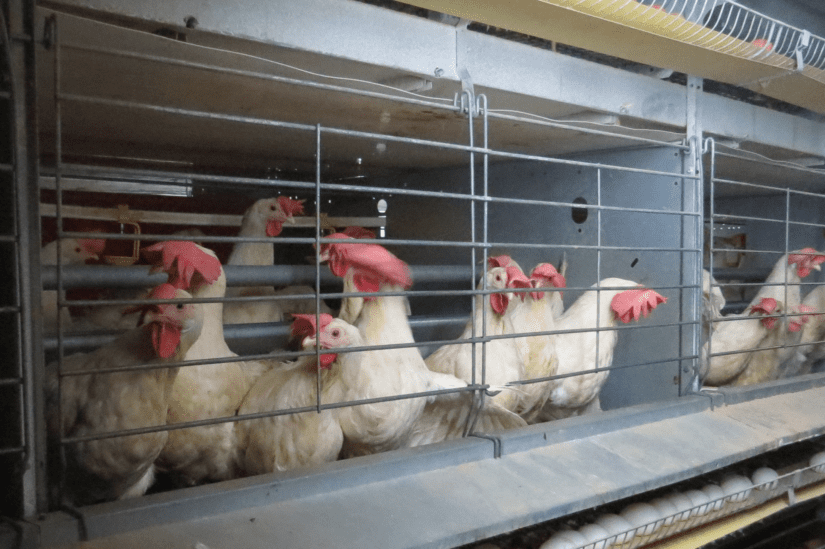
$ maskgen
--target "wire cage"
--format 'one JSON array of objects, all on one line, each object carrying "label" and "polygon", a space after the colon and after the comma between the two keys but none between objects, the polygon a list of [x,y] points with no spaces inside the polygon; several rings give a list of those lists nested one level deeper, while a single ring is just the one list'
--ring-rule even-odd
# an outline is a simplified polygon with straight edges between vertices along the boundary
[{"label": "wire cage", "polygon": [[[325,78],[310,79],[189,62],[174,58],[82,44],[64,30],[59,16],[47,22],[52,42],[43,62],[53,74],[53,96],[42,107],[54,113],[55,126],[44,130],[44,171],[48,178],[43,193],[44,233],[53,230],[58,239],[106,238],[108,263],[131,254],[108,252],[119,243],[141,242],[141,246],[170,239],[170,230],[200,222],[205,232],[215,231],[216,212],[235,227],[251,197],[281,195],[303,198],[311,218],[288,229],[278,238],[276,256],[285,266],[225,266],[228,286],[304,284],[333,304],[347,297],[325,267],[311,258],[328,228],[363,221],[379,230],[376,240],[411,265],[415,287],[402,294],[409,300],[416,345],[425,357],[440,346],[454,344],[475,305],[473,296],[492,294],[481,275],[488,259],[505,251],[526,267],[545,262],[568,267],[564,301],[571,304],[599,280],[619,277],[603,291],[642,284],[662,294],[671,304],[638,325],[599,324],[595,345],[615,332],[620,338],[601,403],[606,409],[679,396],[687,391],[693,380],[699,340],[696,323],[701,229],[700,178],[696,170],[686,174],[690,150],[684,135],[566,122],[491,105],[485,95],[455,90],[451,95],[428,97],[382,86],[355,87]],[[71,70],[91,57],[94,71],[128,61],[157,70],[184,70],[190,78],[230,79],[293,97],[341,104],[343,108],[318,113],[312,123],[292,120],[290,110],[278,109],[270,117],[256,112],[240,115],[219,105],[195,108],[182,95],[109,97],[112,86],[101,74],[80,76]],[[57,303],[63,310],[141,304],[143,299],[81,298],[66,293],[91,286],[137,288],[162,282],[162,276],[146,277],[147,267],[66,265],[59,258],[56,265],[43,267],[44,289],[68,296]],[[287,359],[301,355],[268,352],[285,347],[288,327],[285,323],[225,326],[225,338],[244,360]],[[47,361],[56,360],[59,380],[91,373],[85,369],[68,373],[60,367],[65,356],[115,340],[110,329],[78,334],[58,316],[58,329],[42,341]],[[239,165],[185,144],[185,135],[198,135],[199,147],[236,147],[227,134],[269,152],[256,164]],[[478,325],[473,347],[481,359],[465,390],[480,394],[489,387],[485,367],[487,345],[514,334],[488,334]],[[317,401],[309,408],[274,410],[258,417],[429,396],[428,392],[374,397],[346,403]],[[611,153],[546,154],[546,143],[575,135],[587,150],[614,149]],[[199,237],[225,257],[232,244],[272,240],[231,236],[228,229]],[[134,430],[63,437],[63,445],[172,428],[162,425]],[[78,228],[74,216],[105,220],[111,228],[95,234]],[[515,382],[504,391],[520,391],[520,386],[580,375],[576,371]],[[116,152],[122,144],[95,135],[115,136],[130,125],[130,155]],[[193,426],[244,421],[241,416],[200,418]],[[664,274],[652,269],[660,260],[688,266]],[[181,368],[227,363],[230,358],[183,362]],[[652,339],[672,342],[641,353],[639,342]],[[183,212],[199,202],[218,211]],[[600,373],[607,368],[594,362],[580,373]],[[135,194],[143,186],[163,200]],[[315,292],[291,296],[315,303]],[[574,333],[597,328],[580,324],[567,330]],[[140,219],[138,235],[125,220]],[[244,297],[226,298],[223,303],[253,301]],[[175,151],[170,143],[179,140],[185,146]],[[278,301],[280,296],[254,299]]]},{"label": "wire cage", "polygon": [[[456,404],[452,436],[493,441],[491,458],[501,456],[501,432],[481,428],[478,418],[500,394],[521,394],[540,384],[561,385],[567,380],[599,380],[588,411],[608,411],[693,398],[702,388],[703,362],[721,352],[703,332],[703,292],[734,285],[710,258],[730,252],[715,245],[720,224],[774,222],[784,227],[784,247],[773,241],[743,254],[823,246],[802,239],[821,224],[809,203],[797,219],[792,200],[813,201],[817,193],[786,187],[783,217],[761,219],[751,214],[763,205],[737,202],[735,195],[719,193],[721,185],[748,184],[727,179],[714,140],[706,142],[710,176],[702,173],[702,144],[692,130],[626,127],[611,119],[590,120],[529,109],[494,90],[474,89],[471,83],[414,77],[368,66],[329,67],[325,58],[304,66],[285,52],[206,33],[193,37],[99,22],[56,10],[41,9],[36,20],[37,47],[39,142],[38,214],[45,246],[105,239],[92,264],[56,253],[52,262],[44,249],[34,282],[42,304],[43,334],[33,343],[35,370],[45,372],[52,395],[12,372],[2,384],[35,394],[31,402],[19,401],[20,426],[49,437],[48,455],[28,469],[27,489],[20,489],[21,516],[60,510],[83,519],[102,499],[70,498],[74,448],[163,433],[167,437],[206,428],[238,430],[266,418],[318,416],[379,406],[401,409],[410,403],[454,397]],[[320,368],[298,405],[243,412],[244,393],[234,408],[188,418],[99,431],[67,432],[65,397],[86,377],[228,371],[233,364],[265,361],[277,368],[303,357],[322,358],[324,348],[296,348],[286,318],[250,323],[216,321],[209,336],[224,340],[234,355],[200,357],[165,366],[144,359],[128,365],[78,366],[71,356],[116,344],[127,329],[118,314],[127,307],[159,304],[144,291],[167,280],[165,274],[152,273],[141,250],[155,243],[189,238],[213,250],[223,265],[228,293],[177,301],[213,307],[295,303],[314,316],[355,301],[400,297],[410,309],[398,322],[411,328],[411,339],[399,334],[337,351],[341,354],[416,349],[425,360],[441,347],[470,343],[473,365],[462,386],[430,385],[390,394],[368,387],[352,398],[326,398]],[[543,290],[559,296],[568,311],[585,296],[594,296],[598,312],[550,329],[494,332],[486,304],[508,292],[491,287],[485,275],[491,258],[509,254],[525,271],[546,262],[565,274],[566,285]],[[360,244],[381,245],[410,266],[412,288],[354,292],[322,262],[317,251],[333,242],[327,235],[353,225],[375,231]],[[567,338],[592,333],[593,363],[497,382],[495,345],[536,335]],[[285,225],[279,237],[238,235],[246,211],[256,200],[275,197],[303,200],[304,215]],[[619,291],[637,289],[638,284],[663,296],[656,311],[643,309],[623,321],[607,305]],[[233,473],[190,481],[160,467],[149,493],[184,491],[183,485],[254,477],[239,464]],[[234,247],[261,244],[273,254],[266,264],[230,263]],[[532,287],[510,291],[512,302],[527,301]],[[379,453],[378,465],[393,472],[393,453]],[[23,453],[28,443],[9,441],[3,453]],[[275,471],[275,483],[288,481],[301,471]],[[779,316],[785,324],[804,314],[784,309]],[[344,478],[348,459],[329,478]],[[300,290],[280,294],[272,289],[298,285]],[[715,282],[703,288],[703,267]],[[264,295],[241,292],[266,286]],[[27,308],[15,302],[4,314]],[[732,162],[752,161],[732,154]]]}]

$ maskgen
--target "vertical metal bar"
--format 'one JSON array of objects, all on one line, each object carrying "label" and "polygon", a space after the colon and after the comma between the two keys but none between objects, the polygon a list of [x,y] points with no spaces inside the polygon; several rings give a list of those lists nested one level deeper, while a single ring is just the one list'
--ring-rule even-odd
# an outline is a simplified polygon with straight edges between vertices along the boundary
[{"label": "vertical metal bar", "polygon": [[[470,202],[471,209],[470,216],[471,243],[476,245],[476,210],[474,168],[474,154],[471,150],[469,157],[470,195],[474,197]],[[472,98],[471,94],[467,90],[463,90],[461,96],[461,102],[463,106],[466,98],[468,118],[469,137],[468,140],[470,147],[474,146],[473,124],[472,115],[473,108],[471,104]],[[471,384],[476,384],[476,367],[477,345],[474,341],[471,345],[471,359],[472,363],[471,378]],[[475,289],[477,272],[475,268],[476,264],[476,247],[471,245],[471,270],[472,274],[471,289]],[[477,327],[475,321],[475,317],[477,309],[475,296],[471,301],[471,311],[472,333],[474,338],[477,334]],[[486,290],[486,276],[482,276],[482,289]],[[484,265],[482,269],[482,273],[486,273],[486,253],[485,251]],[[484,358],[482,354],[482,381],[483,379],[484,366],[483,362]],[[485,308],[482,305],[482,315],[484,319]]]},{"label": "vertical metal bar", "polygon": [[788,322],[788,265],[787,261],[789,250],[790,206],[790,188],[786,188],[785,230],[785,254],[784,277],[785,281],[784,286],[784,295],[783,318],[784,325],[783,334],[783,345],[787,346]]},{"label": "vertical metal bar", "polygon": [[[714,242],[715,220],[715,142],[713,138],[706,139],[710,153],[709,194],[709,241],[708,245],[709,253],[709,263],[708,267],[712,296],[712,287],[714,279]],[[712,358],[712,345],[714,329],[714,323],[711,319],[709,330],[707,345],[707,351],[705,357],[707,361],[707,368],[710,369]]]},{"label": "vertical metal bar", "polygon": [[[689,336],[685,335],[684,325],[679,326],[679,356],[685,356],[685,347],[690,347],[690,355],[699,357],[701,346],[701,312],[703,275],[701,258],[703,230],[702,213],[703,199],[702,195],[703,187],[701,164],[702,129],[701,124],[701,95],[703,80],[697,77],[688,76],[686,94],[686,134],[690,146],[687,159],[683,156],[682,170],[689,175],[697,175],[699,179],[691,180],[682,179],[682,206],[683,212],[691,203],[695,209],[691,212],[701,214],[697,217],[686,219],[684,214],[681,218],[682,248],[696,246],[696,252],[681,253],[680,286],[695,285],[696,287],[689,291],[681,290],[680,308],[679,317],[681,321],[693,321]],[[681,397],[686,384],[682,374],[690,373],[689,391],[697,392],[700,386],[701,358],[691,359],[689,367],[683,360],[677,363],[678,393]],[[690,231],[690,223],[695,223],[694,230]],[[685,306],[686,302],[692,305],[689,309]],[[693,201],[688,195],[693,192]]]},{"label": "vertical metal bar", "polygon": [[[64,237],[62,208],[62,106],[60,98],[61,82],[61,73],[59,33],[57,19],[54,14],[50,20],[54,57],[54,72],[53,76],[54,86],[55,138],[55,174],[54,179],[55,187],[56,225],[58,248],[56,262],[57,278],[56,282],[57,302],[57,391],[58,398],[57,407],[57,416],[62,420],[58,422],[59,452],[61,468],[65,468],[66,462],[66,450],[62,403],[63,389],[63,370],[64,349],[62,315],[62,310],[65,305],[64,300],[62,261],[60,250],[60,243]],[[61,480],[59,488],[61,502],[64,498],[65,482]]]},{"label": "vertical metal bar", "polygon": [[[315,201],[316,205],[315,231],[316,245],[315,263],[316,263],[315,279],[316,297],[316,326],[319,330],[321,326],[320,317],[320,235],[320,215],[321,193],[320,189],[321,177],[321,124],[316,124],[316,149],[315,153],[316,161]],[[320,360],[320,337],[316,336],[316,343],[315,347],[317,364],[320,366],[315,369],[316,377],[316,409],[319,414],[321,411],[321,392],[322,390]]]},{"label": "vertical metal bar", "polygon": [[18,240],[17,244],[21,347],[20,356],[23,385],[22,401],[26,418],[24,439],[26,451],[22,484],[21,512],[23,516],[30,516],[48,510],[48,491],[46,473],[46,451],[43,386],[42,324],[40,320],[40,306],[41,274],[38,268],[40,247],[39,189],[39,159],[37,135],[36,43],[34,39],[35,22],[34,18],[35,2],[31,0],[11,0],[8,4],[9,30],[12,35],[27,36],[31,39],[10,43],[12,64],[10,68],[14,131],[14,183],[16,203]]},{"label": "vertical metal bar", "polygon": [[602,251],[601,247],[602,215],[601,204],[602,206],[601,193],[602,188],[601,181],[601,168],[597,168],[597,173],[597,234],[597,263],[596,267],[597,281],[596,322],[596,342],[595,369],[599,369],[600,333],[598,329],[600,326],[600,302],[602,297],[601,292],[601,273]]},{"label": "vertical metal bar", "polygon": [[[484,150],[488,147],[488,118],[487,97],[482,94],[478,96],[477,111],[482,114],[482,125],[483,133],[482,137]],[[466,435],[474,432],[477,419],[480,412],[484,407],[486,395],[483,390],[477,393],[477,400],[478,406],[473,409],[472,414],[468,416],[468,422],[465,426],[464,434]],[[486,245],[488,242],[488,203],[485,199],[483,213],[483,242],[485,246],[482,251],[483,262],[485,275],[483,284],[486,289],[486,274],[488,254],[488,250]],[[482,157],[483,161],[482,168],[482,181],[484,197],[487,198],[489,190],[489,174],[488,170],[489,166],[489,155],[485,152]],[[482,351],[482,383],[484,383],[486,371],[486,344],[483,344]],[[486,325],[486,306],[482,308],[484,319],[482,331]],[[489,300],[489,295],[484,297]]]}]

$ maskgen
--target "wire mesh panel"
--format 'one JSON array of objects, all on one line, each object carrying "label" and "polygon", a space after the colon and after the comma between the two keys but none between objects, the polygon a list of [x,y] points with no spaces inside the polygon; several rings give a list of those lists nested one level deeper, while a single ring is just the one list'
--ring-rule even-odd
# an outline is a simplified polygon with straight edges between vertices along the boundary
[{"label": "wire mesh panel", "polygon": [[[821,213],[823,196],[819,193],[772,185],[776,176],[796,180],[801,187],[816,188],[824,180],[820,171],[793,164],[772,162],[772,171],[759,176],[755,171],[729,170],[743,162],[740,154],[723,148],[719,151],[711,139],[710,155],[711,165],[706,233],[706,317],[710,323],[704,350],[710,358],[705,384],[713,386],[754,384],[818,371],[819,353],[817,349],[822,339],[819,295],[820,291],[823,238]],[[754,178],[745,181],[744,174]]]},{"label": "wire mesh panel", "polygon": [[[40,97],[42,177],[40,181],[42,308],[42,319],[45,384],[25,379],[19,361],[5,360],[0,386],[9,415],[20,416],[19,430],[7,429],[0,455],[23,456],[23,389],[45,395],[46,420],[36,428],[48,433],[50,505],[37,510],[64,509],[193,485],[471,436],[492,439],[501,430],[683,395],[697,363],[698,319],[684,308],[699,292],[698,276],[683,271],[684,256],[698,257],[702,211],[686,191],[699,195],[700,177],[684,174],[685,135],[557,121],[493,104],[470,90],[430,97],[400,91],[200,63],[109,46],[97,49],[77,42],[77,28],[52,17],[40,49],[45,86]],[[217,89],[195,101],[188,87],[144,90],[112,67],[134,62],[156,71],[187,71],[188,86],[213,85]],[[8,286],[2,317],[18,319],[22,310],[19,289]],[[182,240],[197,242],[170,260],[171,248],[154,248],[157,243]],[[11,215],[3,245],[13,257],[18,236]],[[250,92],[267,91],[266,101],[248,103],[233,85]],[[457,349],[466,349],[465,367],[450,362]],[[11,161],[0,157],[0,172],[12,174]],[[180,351],[205,340],[198,354]],[[256,206],[264,209],[263,222],[255,225]],[[292,441],[315,430],[319,439]],[[180,46],[152,36],[163,48]],[[339,329],[352,338],[338,344]],[[543,303],[557,312],[533,310]],[[17,258],[4,263],[20,271]],[[15,187],[8,177],[9,204]]]},{"label": "wire mesh panel", "polygon": [[[470,90],[430,96],[382,86],[294,76],[294,68],[273,67],[255,58],[255,70],[189,60],[186,45],[151,36],[153,55],[123,41],[99,47],[84,44],[83,22],[62,16],[50,19],[52,43],[43,60],[54,93],[40,107],[54,125],[43,125],[42,205],[44,242],[53,241],[68,252],[43,267],[44,289],[55,294],[53,324],[45,335],[48,430],[53,444],[55,504],[82,505],[176,487],[281,470],[465,436],[492,438],[497,430],[682,395],[697,364],[698,320],[681,309],[699,290],[698,276],[682,272],[683,257],[699,257],[698,230],[703,216],[696,203],[700,176],[683,174],[684,135],[562,122],[495,105]],[[185,327],[201,314],[200,337],[184,355],[188,329],[164,325],[177,313]],[[118,64],[141,70],[158,86],[127,86]],[[183,238],[214,250],[162,248],[157,243]],[[171,70],[184,72],[168,82],[159,76]],[[190,94],[196,85],[213,88],[209,94]],[[122,471],[126,454],[139,464]],[[143,386],[139,399],[127,388]]]}]

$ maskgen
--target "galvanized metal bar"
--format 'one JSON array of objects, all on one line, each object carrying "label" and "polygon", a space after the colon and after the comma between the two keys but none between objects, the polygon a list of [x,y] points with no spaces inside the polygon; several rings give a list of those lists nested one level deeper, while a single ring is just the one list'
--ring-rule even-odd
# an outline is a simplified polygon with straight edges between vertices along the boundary
[{"label": "galvanized metal bar", "polygon": [[8,378],[0,379],[0,387],[17,386],[23,385],[24,381],[22,377],[18,378]]},{"label": "galvanized metal bar", "polygon": [[[659,328],[676,327],[693,324],[693,321],[665,323],[648,326],[620,326],[597,328],[554,330],[543,332],[527,332],[511,334],[477,336],[465,339],[438,340],[409,343],[372,345],[342,349],[337,353],[344,354],[351,352],[431,346],[457,345],[477,343],[484,343],[499,339],[509,339],[534,335],[548,335],[606,331],[643,330]],[[88,370],[74,370],[60,373],[61,377],[74,377],[94,374],[163,369],[174,367],[185,367],[201,365],[209,365],[233,363],[245,361],[266,361],[312,355],[314,351],[275,351],[267,354],[253,354],[227,358],[192,360],[177,363],[173,366],[165,363],[149,363],[137,365]],[[100,335],[98,341],[108,341],[117,338],[112,335]],[[87,340],[90,336],[77,336],[77,341]],[[245,325],[238,325],[236,329],[243,331]]]},{"label": "galvanized metal bar", "polygon": [[[517,160],[529,160],[548,163],[554,163],[574,166],[601,167],[612,170],[653,175],[683,175],[673,173],[619,166],[607,165],[550,157],[484,149],[477,147],[399,136],[329,127],[324,127],[322,131],[330,134],[371,140],[380,139],[389,142],[396,142],[465,152],[488,153],[492,156]],[[97,98],[75,94],[59,94],[62,100],[152,111],[162,113],[230,122],[234,122],[278,128],[307,131],[314,131],[314,126],[270,120],[254,117],[205,112],[182,108],[148,104],[132,101]]]},{"label": "galvanized metal bar", "polygon": [[606,372],[636,368],[644,366],[662,365],[673,362],[677,363],[681,360],[699,358],[696,356],[687,356],[679,355],[675,357],[659,359],[647,362],[636,362],[631,364],[621,365],[613,365],[584,370],[565,374],[558,374],[537,378],[533,378],[526,380],[514,381],[507,384],[512,386],[527,385],[543,382],[559,380],[593,373]]},{"label": "galvanized metal bar", "polygon": [[[390,89],[395,92],[407,94],[402,96],[364,90],[287,77],[247,70],[230,68],[160,56],[106,48],[100,48],[69,43],[65,43],[62,47],[76,51],[101,54],[155,62],[186,68],[191,68],[213,72],[263,80],[333,92],[340,92],[352,95],[392,101],[451,111],[459,112],[460,108],[453,105],[453,98],[441,98],[435,97],[423,99],[425,96],[414,94],[402,89],[375,82],[356,81],[360,83],[367,83],[378,88]],[[258,59],[282,66],[286,65],[265,58],[254,57]]]},{"label": "galvanized metal bar", "polygon": [[[230,423],[235,423],[241,421],[316,411],[316,406],[301,407],[255,413],[204,419],[187,422],[105,432],[60,439],[63,446],[76,443],[135,435]],[[329,410],[368,404],[388,402],[475,391],[486,387],[472,385],[465,387],[434,390],[408,394],[357,400],[344,402],[321,404],[321,410]]]},{"label": "galvanized metal bar", "polygon": [[[602,298],[601,281],[602,243],[601,241],[602,225],[601,208],[596,210],[597,215],[596,232],[596,279],[598,286],[596,292],[596,318],[595,323],[596,327],[600,327],[600,303]],[[601,168],[596,169],[596,182],[597,206],[602,206],[602,191]],[[600,354],[599,350],[600,346],[600,331],[596,331],[596,350],[594,360],[596,369],[598,370]]]},{"label": "galvanized metal bar", "polygon": [[[316,328],[320,331],[322,324],[320,320],[321,287],[321,268],[320,264],[321,242],[320,217],[317,213],[320,211],[321,199],[321,127],[319,123],[316,128],[315,143],[315,158],[316,162],[315,167],[315,194],[316,214],[315,218],[316,222],[315,231],[315,287],[316,291],[315,302]],[[321,379],[321,367],[315,369],[316,376],[316,410],[319,414],[322,410],[321,405],[322,380]],[[315,349],[316,364],[321,365],[320,352],[320,343],[321,339],[320,332],[316,338]]]},{"label": "galvanized metal bar", "polygon": [[[331,183],[322,183],[322,189],[369,193],[384,193],[411,196],[478,201],[484,200],[495,202],[528,205],[572,207],[580,207],[590,209],[599,209],[598,205],[576,204],[565,202],[507,197],[488,196],[486,199],[472,194],[397,188]],[[314,190],[315,183],[281,180],[275,180],[175,172],[153,171],[130,172],[123,170],[123,176],[127,178],[130,173],[154,174],[158,177],[182,177],[196,179],[199,184],[203,182],[219,184],[233,183],[277,188],[282,187]],[[624,207],[603,205],[600,209],[686,216],[695,216],[695,214],[678,210],[661,210],[631,207]],[[581,166],[592,166],[613,169],[610,165],[596,165],[578,161]],[[220,242],[219,238],[231,239],[240,237],[205,237],[206,240]],[[683,175],[678,173],[663,172],[657,175],[676,176]],[[107,173],[120,173],[113,169],[106,168]],[[484,153],[486,148],[480,148],[476,152]],[[546,160],[555,163],[557,159],[546,158]],[[639,169],[626,168],[630,171],[639,171]],[[566,161],[558,160],[560,164]]]},{"label": "galvanized metal bar", "polygon": [[[9,73],[13,114],[11,118],[11,142],[13,146],[13,163],[15,232],[18,238],[16,251],[17,265],[16,274],[17,297],[20,310],[18,339],[19,345],[20,375],[23,381],[20,418],[25,450],[21,476],[20,515],[28,517],[46,511],[48,490],[46,474],[45,431],[43,385],[42,326],[36,313],[40,308],[40,285],[39,261],[40,221],[36,211],[39,200],[38,173],[39,158],[37,129],[36,43],[31,39],[10,41],[4,36],[10,64]],[[5,3],[9,20],[1,25],[12,36],[34,36],[35,22],[35,2],[28,0],[11,0]]]},{"label": "galvanized metal bar", "polygon": [[[466,103],[466,111],[469,131],[468,140],[470,146],[474,146],[472,120],[474,105],[472,105],[473,98],[470,90],[463,89],[460,97],[462,106]],[[474,199],[471,203],[470,220],[470,243],[474,245],[477,241],[476,228],[476,203]],[[476,385],[477,375],[476,369],[478,349],[477,342],[472,342],[471,347],[471,359],[472,363],[471,376],[471,384]],[[476,197],[475,186],[473,153],[469,152],[469,196]],[[472,335],[474,339],[477,333],[476,316],[479,308],[475,296],[471,301],[471,313]],[[471,267],[473,276],[470,282],[472,291],[476,288],[475,264],[476,265],[475,245],[471,249]],[[481,345],[482,360],[481,383],[484,384],[484,372],[485,346]],[[486,250],[482,249],[482,259],[483,263],[482,272],[486,274],[487,264]],[[482,338],[484,334],[484,325],[486,321],[485,307],[482,307]],[[481,291],[487,291],[486,277],[482,274],[481,281]],[[486,231],[486,224],[482,230]]]},{"label": "galvanized metal bar", "polygon": [[[616,132],[603,131],[553,120],[548,118],[537,115],[525,116],[516,116],[503,113],[514,111],[490,110],[490,118],[512,121],[575,131],[589,134],[613,137],[617,136]],[[622,138],[635,143],[667,147],[682,150],[687,150],[687,146],[680,142],[664,142],[653,139],[621,134]]]}]

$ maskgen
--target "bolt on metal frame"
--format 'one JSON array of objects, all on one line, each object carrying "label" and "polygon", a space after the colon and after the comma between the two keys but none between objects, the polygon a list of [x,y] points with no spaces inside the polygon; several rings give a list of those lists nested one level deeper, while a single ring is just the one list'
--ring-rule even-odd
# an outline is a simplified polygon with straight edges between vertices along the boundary
[{"label": "bolt on metal frame", "polygon": [[[292,130],[314,136],[315,182],[271,180],[190,174],[200,180],[229,185],[240,183],[313,192],[319,208],[324,191],[344,191],[352,193],[388,193],[437,199],[449,198],[469,202],[471,225],[470,241],[431,241],[416,239],[368,239],[363,242],[421,246],[445,246],[470,249],[470,289],[444,292],[437,291],[384,292],[378,295],[424,296],[428,295],[487,296],[494,292],[487,287],[485,278],[481,276],[481,288],[476,290],[478,250],[484,265],[493,245],[510,249],[588,249],[596,252],[597,279],[602,279],[602,252],[632,250],[701,254],[701,247],[662,247],[604,246],[601,239],[602,210],[669,215],[692,219],[701,226],[702,212],[693,204],[676,210],[613,206],[602,203],[602,171],[615,171],[675,178],[701,185],[701,175],[622,166],[488,149],[489,120],[497,119],[548,127],[573,128],[578,132],[602,135],[607,132],[540,120],[530,117],[496,113],[488,108],[486,96],[465,91],[450,104],[326,85],[294,79],[280,79],[289,85],[313,87],[321,86],[327,92],[361,95],[466,114],[469,144],[440,142],[326,126],[269,120],[135,102],[83,96],[64,92],[61,88],[61,53],[76,46],[61,43],[56,20],[51,26],[55,89],[55,183],[58,238],[84,237],[90,234],[64,230],[62,178],[74,169],[63,162],[62,140],[63,136],[62,106],[68,102],[81,102],[229,122],[238,122]],[[417,146],[451,150],[467,155],[469,162],[469,191],[445,193],[420,190],[324,182],[322,171],[322,146],[325,136],[342,136],[352,139],[392,141]],[[560,165],[596,168],[597,204],[584,206],[565,202],[490,196],[488,186],[490,156],[500,160],[518,160]],[[595,247],[550,243],[490,242],[488,232],[490,203],[542,206],[546,208],[579,206],[596,211],[597,241]],[[483,406],[487,379],[486,344],[496,339],[535,335],[531,333],[490,336],[482,324],[480,336],[465,340],[428,341],[429,345],[472,343],[474,355],[481,352],[481,372],[474,371],[470,385],[464,389],[443,390],[330,404],[320,403],[320,375],[317,379],[315,406],[203,420],[193,422],[103,433],[69,438],[60,432],[61,447],[78,442],[266,417],[471,390],[477,397],[477,410]],[[699,320],[691,320],[637,327],[602,328],[541,332],[546,335],[594,331],[598,332],[670,327],[698,330]],[[313,351],[242,356],[237,359],[218,359],[183,362],[181,367],[278,357],[284,359],[320,353],[317,348]],[[66,275],[82,271],[62,264],[58,256],[55,281],[60,308],[72,305],[92,305],[94,301],[67,301],[63,297]],[[316,310],[323,298],[374,296],[368,293],[321,293],[321,264],[315,256],[315,294]],[[56,342],[59,381],[68,376],[87,375],[93,371],[66,372],[61,369],[66,349],[66,337],[63,326],[59,326]],[[320,218],[316,216],[315,237],[282,237],[279,242],[290,244],[319,244],[338,241],[321,237]],[[670,143],[628,136],[628,144],[671,148],[683,154],[691,148],[683,143]],[[693,348],[688,356],[667,357],[640,364],[612,366],[607,370],[628,368],[698,358],[698,348]],[[268,238],[206,237],[207,242],[272,242]],[[96,370],[95,373],[155,369],[155,364]],[[422,346],[418,343],[411,345],[387,345],[353,348],[340,352]],[[243,72],[244,76],[275,79],[280,77],[209,67],[197,66],[202,69],[219,72]],[[95,237],[116,240],[137,240],[136,236],[96,232]],[[117,304],[159,303],[158,300],[112,300],[98,303]],[[701,285],[680,285],[652,288],[701,291]],[[475,145],[475,118],[481,118],[482,145]],[[482,191],[477,192],[476,156],[482,157],[481,169]],[[514,383],[531,383],[567,378],[575,373]],[[248,301],[243,298],[227,298],[222,300],[194,299],[202,303]],[[481,202],[481,239],[476,235],[477,205]],[[142,241],[168,240],[166,236],[140,235]],[[473,413],[465,433],[486,437],[485,433],[473,433]],[[132,269],[128,274],[137,280],[146,276]],[[182,62],[151,56],[154,61],[176,63]],[[109,50],[101,52],[113,55],[137,55]],[[567,290],[591,290],[587,287],[568,287]],[[594,365],[594,369],[582,373],[605,371]],[[611,287],[599,287],[597,296]],[[188,177],[178,172],[171,172],[176,177]]]}]

